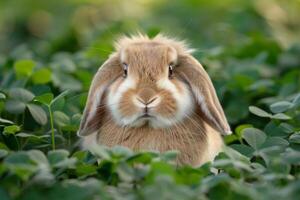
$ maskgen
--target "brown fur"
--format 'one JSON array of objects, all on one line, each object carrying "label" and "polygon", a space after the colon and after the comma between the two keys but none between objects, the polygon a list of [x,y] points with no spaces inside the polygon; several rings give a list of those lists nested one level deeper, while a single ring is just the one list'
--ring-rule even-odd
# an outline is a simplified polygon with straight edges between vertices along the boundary
[{"label": "brown fur", "polygon": [[[169,150],[178,150],[180,153],[177,160],[178,164],[190,164],[196,166],[213,159],[217,153],[221,151],[223,143],[219,133],[230,134],[230,128],[218,99],[210,78],[198,61],[193,58],[190,54],[192,50],[188,49],[184,42],[173,40],[162,36],[158,36],[153,39],[141,35],[131,38],[125,37],[120,39],[116,45],[116,52],[104,63],[95,76],[92,83],[79,132],[79,136],[85,136],[83,144],[88,147],[94,139],[97,144],[103,144],[111,147],[117,145],[121,145],[126,146],[134,150],[156,150],[162,152]],[[128,73],[130,78],[134,79],[137,83],[136,87],[129,89],[122,94],[118,108],[122,117],[126,118],[140,112],[142,108],[136,106],[133,100],[135,98],[139,101],[145,103],[150,102],[158,96],[162,99],[157,106],[150,108],[150,111],[164,117],[169,118],[175,117],[179,107],[171,91],[157,87],[157,82],[165,79],[170,80],[181,94],[185,88],[189,88],[195,101],[190,103],[195,104],[195,109],[186,115],[181,121],[174,124],[170,127],[158,128],[151,128],[146,120],[140,127],[121,126],[116,122],[106,104],[107,91],[115,92],[120,86],[126,78],[122,77],[124,63],[128,64]],[[168,66],[174,63],[174,76],[168,77]]]},{"label": "brown fur", "polygon": [[[172,150],[178,150],[180,153],[177,159],[177,163],[181,165],[184,164],[190,164],[196,166],[200,163],[209,161],[208,156],[207,148],[208,143],[204,123],[198,120],[201,118],[201,113],[196,112],[175,127],[173,127],[166,129],[153,129],[148,127],[147,124],[141,127],[135,128],[131,128],[121,127],[112,122],[114,121],[109,114],[105,115],[102,126],[99,131],[97,139],[98,143],[111,147],[118,145],[125,146],[136,151],[143,150],[155,150],[161,152]],[[221,148],[221,144],[220,146],[217,148]],[[220,137],[216,139],[220,139]]]}]

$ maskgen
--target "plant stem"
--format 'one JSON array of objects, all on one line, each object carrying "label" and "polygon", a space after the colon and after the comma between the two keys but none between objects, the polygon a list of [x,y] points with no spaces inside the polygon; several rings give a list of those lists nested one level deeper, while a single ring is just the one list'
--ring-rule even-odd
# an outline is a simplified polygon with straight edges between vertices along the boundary
[{"label": "plant stem", "polygon": [[52,149],[55,150],[55,135],[54,130],[53,117],[52,113],[51,106],[48,106],[50,120],[51,130],[51,135],[52,145]]},{"label": "plant stem", "polygon": [[20,144],[16,136],[14,135],[16,134],[13,134],[15,141],[16,141],[18,150],[22,150],[20,148]]}]

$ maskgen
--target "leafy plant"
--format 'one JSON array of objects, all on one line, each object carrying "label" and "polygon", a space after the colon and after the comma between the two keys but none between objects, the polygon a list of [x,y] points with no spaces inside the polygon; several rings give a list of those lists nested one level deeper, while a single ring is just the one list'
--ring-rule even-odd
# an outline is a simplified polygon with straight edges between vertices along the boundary
[{"label": "leafy plant", "polygon": [[[88,0],[76,1],[57,1],[34,2],[30,0],[11,0],[0,2],[0,195],[0,199],[73,199],[221,199],[299,199],[300,191],[300,55],[299,34],[299,5],[295,2],[271,0],[267,1],[245,1],[241,0],[219,1],[215,0],[207,1],[148,1],[137,3],[129,9],[128,2],[120,1],[110,2],[106,1],[96,2]],[[151,37],[160,32],[187,39],[194,47],[198,47],[194,54],[201,62],[211,76],[234,134],[224,137],[226,146],[213,162],[197,167],[175,165],[176,151],[162,153],[156,152],[134,152],[128,148],[118,146],[111,148],[100,146],[94,147],[91,152],[80,149],[80,139],[76,134],[92,77],[100,65],[113,50],[112,43],[120,34],[134,32],[139,28]]]}]

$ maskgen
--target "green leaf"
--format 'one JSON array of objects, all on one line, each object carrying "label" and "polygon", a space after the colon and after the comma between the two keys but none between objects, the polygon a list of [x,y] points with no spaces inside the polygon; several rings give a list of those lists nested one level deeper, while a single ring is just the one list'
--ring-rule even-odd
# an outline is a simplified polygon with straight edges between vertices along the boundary
[{"label": "green leaf", "polygon": [[85,164],[80,164],[82,165],[78,165],[76,168],[76,171],[77,175],[82,176],[88,176],[92,175],[97,174],[97,167],[93,165]]},{"label": "green leaf", "polygon": [[1,159],[7,156],[8,155],[8,151],[3,149],[0,149],[0,159]]},{"label": "green leaf", "polygon": [[5,104],[5,110],[9,112],[10,113],[14,114],[18,114],[23,113],[26,107],[26,104],[25,103],[18,100],[8,100]]},{"label": "green leaf", "polygon": [[29,156],[26,152],[24,152],[20,151],[22,152],[17,152],[10,155],[4,160],[5,165],[9,168],[12,173],[15,174],[23,180],[25,181],[29,179],[29,178],[37,169],[36,167],[31,160]]},{"label": "green leaf", "polygon": [[129,149],[129,148],[122,146],[114,146],[113,148],[109,149],[112,157],[114,158],[127,157],[132,155],[133,154],[132,150]]},{"label": "green leaf", "polygon": [[180,153],[181,152],[177,151],[173,150],[174,151],[168,151],[161,154],[160,157],[162,160],[167,162],[170,161],[175,161],[177,157]]},{"label": "green leaf", "polygon": [[253,149],[258,150],[265,141],[267,136],[266,135],[264,132],[258,129],[254,128],[246,128],[242,131],[243,133],[243,137],[246,141]]},{"label": "green leaf", "polygon": [[249,109],[250,112],[255,115],[262,117],[271,117],[272,115],[263,110],[259,108],[254,106],[250,106]]},{"label": "green leaf", "polygon": [[43,140],[44,139],[50,138],[50,136],[48,135],[38,135],[30,134],[22,132],[21,133],[17,133],[15,136],[22,138],[29,138],[33,140],[34,141],[39,141],[39,142]]},{"label": "green leaf", "polygon": [[13,124],[15,123],[9,120],[5,119],[4,119],[0,117],[0,123],[7,124]]},{"label": "green leaf", "polygon": [[294,107],[298,107],[300,104],[300,93],[294,98],[293,102],[292,102]]},{"label": "green leaf", "polygon": [[242,137],[242,130],[246,128],[250,128],[254,126],[250,124],[243,124],[238,126],[237,126],[235,130],[235,132],[238,138],[241,139]]},{"label": "green leaf", "polygon": [[41,125],[45,125],[47,122],[47,117],[46,113],[40,106],[33,104],[28,104],[27,107],[29,110],[32,116],[35,120],[35,121]]},{"label": "green leaf", "polygon": [[43,104],[48,106],[50,105],[52,100],[53,100],[54,95],[51,93],[45,93],[45,94],[35,97],[34,100],[39,102]]},{"label": "green leaf", "polygon": [[79,125],[81,120],[81,114],[77,113],[78,114],[74,114],[71,119],[71,124],[75,125]]},{"label": "green leaf", "polygon": [[292,107],[293,105],[294,104],[287,101],[281,101],[279,102],[273,103],[270,107],[271,111],[274,113],[281,113],[286,111]]},{"label": "green leaf", "polygon": [[254,150],[252,150],[254,149],[246,145],[242,144],[234,144],[229,146],[234,149],[240,153],[248,157],[251,157],[253,153]]},{"label": "green leaf", "polygon": [[57,72],[59,73],[55,73],[52,77],[53,77],[53,84],[58,87],[62,90],[80,91],[82,89],[82,85],[80,81],[76,79],[72,76],[71,75],[60,72]]},{"label": "green leaf", "polygon": [[61,162],[68,158],[69,154],[69,152],[65,150],[61,150],[63,149],[59,150],[55,150],[49,151],[47,156],[49,161],[51,165],[56,165]]},{"label": "green leaf", "polygon": [[70,124],[70,118],[64,113],[60,111],[56,111],[53,113],[54,121],[58,126],[62,127],[67,125]]},{"label": "green leaf", "polygon": [[38,150],[31,150],[27,152],[29,153],[28,154],[31,160],[35,162],[37,164],[46,166],[50,165],[49,164],[47,157],[44,154],[44,153]]},{"label": "green leaf", "polygon": [[280,127],[280,129],[284,131],[284,132],[289,134],[294,132],[295,130],[295,128],[290,124],[284,122],[282,123],[281,123],[279,127]]},{"label": "green leaf", "polygon": [[135,154],[131,156],[130,155],[127,159],[127,162],[132,163],[144,163],[142,164],[150,163],[153,158],[158,157],[158,153],[150,152],[140,152]]},{"label": "green leaf", "polygon": [[294,164],[298,164],[299,166],[300,162],[300,156],[299,151],[295,151],[295,150],[290,149],[286,151],[283,155],[283,160],[287,161],[289,163]]},{"label": "green leaf", "polygon": [[21,133],[16,134],[17,137],[26,138],[32,137],[37,138],[38,138],[38,136],[31,134],[21,132]]},{"label": "green leaf", "polygon": [[36,84],[45,84],[51,81],[51,76],[52,74],[50,70],[46,68],[43,68],[33,73],[33,75],[31,77],[33,83]]},{"label": "green leaf", "polygon": [[12,88],[11,90],[10,88],[9,95],[10,97],[16,100],[18,100],[22,102],[27,103],[33,100],[35,96],[29,91],[25,89],[21,88]]},{"label": "green leaf", "polygon": [[20,60],[14,63],[14,69],[16,74],[18,78],[27,77],[29,77],[31,74],[33,69],[36,64],[33,60]]},{"label": "green leaf", "polygon": [[270,147],[278,146],[287,147],[289,144],[290,143],[286,140],[280,137],[268,137],[262,146],[263,148]]},{"label": "green leaf", "polygon": [[286,120],[292,119],[291,118],[291,117],[283,113],[278,113],[270,117],[273,119]]},{"label": "green leaf", "polygon": [[63,92],[57,96],[53,99],[50,105],[51,106],[57,102],[58,101],[62,99],[67,95],[68,95],[69,91],[70,90],[67,90]]},{"label": "green leaf", "polygon": [[294,134],[289,137],[289,141],[292,143],[295,143],[300,144],[300,134],[298,133],[296,133]]},{"label": "green leaf", "polygon": [[12,154],[5,159],[4,162],[7,163],[15,165],[22,164],[32,164],[28,155],[25,151],[19,151],[21,152],[17,152]]},{"label": "green leaf", "polygon": [[0,92],[0,100],[5,99],[6,99],[6,95],[5,94]]},{"label": "green leaf", "polygon": [[15,133],[20,131],[21,129],[19,126],[15,125],[10,125],[12,126],[5,126],[3,133],[6,134],[15,134]]}]

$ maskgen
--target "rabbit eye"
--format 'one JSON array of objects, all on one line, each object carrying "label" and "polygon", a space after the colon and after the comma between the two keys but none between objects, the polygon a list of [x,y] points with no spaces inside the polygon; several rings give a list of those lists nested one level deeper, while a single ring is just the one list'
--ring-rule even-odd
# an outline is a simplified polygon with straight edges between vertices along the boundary
[{"label": "rabbit eye", "polygon": [[123,76],[124,78],[127,77],[128,71],[128,64],[126,63],[122,63],[123,67]]},{"label": "rabbit eye", "polygon": [[174,66],[171,62],[171,64],[169,64],[169,78],[172,78],[173,74],[173,70]]}]

